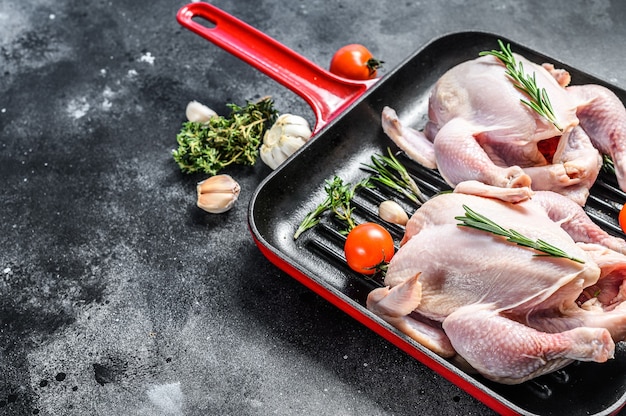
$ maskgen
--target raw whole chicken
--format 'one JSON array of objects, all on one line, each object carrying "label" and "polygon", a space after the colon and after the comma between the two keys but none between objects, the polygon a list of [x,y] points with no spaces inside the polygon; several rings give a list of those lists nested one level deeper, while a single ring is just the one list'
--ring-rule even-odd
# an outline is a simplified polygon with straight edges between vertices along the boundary
[{"label": "raw whole chicken", "polygon": [[550,100],[560,129],[519,100],[530,98],[515,86],[499,58],[489,55],[462,63],[451,69],[439,79],[431,93],[429,103],[429,119],[422,132],[403,125],[393,109],[385,107],[382,114],[383,129],[390,138],[412,158],[427,167],[437,168],[445,180],[452,186],[467,180],[476,180],[499,187],[521,187],[530,185],[535,190],[550,190],[566,195],[579,204],[584,205],[602,164],[601,153],[609,155],[613,159],[619,186],[626,191],[626,109],[617,96],[607,88],[597,85],[566,86],[570,83],[570,74],[549,64],[537,65],[517,54],[513,54],[518,63],[522,63],[526,74],[534,74],[537,86],[545,89]]},{"label": "raw whole chicken", "polygon": [[[400,248],[390,262],[384,281],[386,286],[375,289],[368,295],[367,308],[435,353],[472,368],[490,380],[506,384],[516,384],[561,368],[574,361],[604,362],[614,357],[615,343],[626,338],[626,255],[626,242],[605,232],[592,222],[580,206],[565,196],[549,191],[537,191],[521,202],[513,203],[498,199],[499,189],[476,181],[460,183],[453,193],[440,194],[422,205],[410,219]],[[464,205],[481,214],[508,230],[512,229],[533,240],[541,239],[583,262],[556,257],[510,242],[504,237],[458,224],[456,217],[465,215]],[[504,190],[507,201],[512,191]]]}]

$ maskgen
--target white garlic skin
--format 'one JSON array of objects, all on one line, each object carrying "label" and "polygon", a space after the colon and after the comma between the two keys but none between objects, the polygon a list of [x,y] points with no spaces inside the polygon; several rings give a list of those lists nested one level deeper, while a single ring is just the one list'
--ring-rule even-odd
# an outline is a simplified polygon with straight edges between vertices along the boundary
[{"label": "white garlic skin", "polygon": [[207,212],[217,214],[225,212],[231,209],[237,201],[241,189],[239,184],[230,176],[225,174],[216,175],[198,183],[197,186],[197,206]]},{"label": "white garlic skin", "polygon": [[212,117],[217,117],[217,113],[213,110],[197,101],[193,100],[188,103],[186,109],[186,116],[189,121],[194,122],[198,122],[205,123],[209,121]]},{"label": "white garlic skin", "polygon": [[400,225],[405,226],[409,220],[408,215],[404,209],[400,205],[394,201],[390,200],[387,200],[382,202],[379,206],[378,210],[380,218],[388,222]]},{"label": "white garlic skin", "polygon": [[264,134],[263,143],[260,148],[260,156],[264,163],[274,170],[308,141],[311,137],[312,133],[308,123],[304,118],[296,115],[288,114],[284,114],[278,117],[274,125]]}]

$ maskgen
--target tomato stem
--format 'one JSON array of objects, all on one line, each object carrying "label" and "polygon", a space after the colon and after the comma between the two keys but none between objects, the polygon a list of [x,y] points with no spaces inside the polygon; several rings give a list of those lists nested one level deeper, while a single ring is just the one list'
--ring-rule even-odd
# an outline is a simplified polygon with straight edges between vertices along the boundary
[{"label": "tomato stem", "polygon": [[376,59],[377,58],[372,58],[367,61],[366,65],[369,71],[370,76],[374,75],[377,71],[377,70],[381,68],[384,63],[384,61]]}]

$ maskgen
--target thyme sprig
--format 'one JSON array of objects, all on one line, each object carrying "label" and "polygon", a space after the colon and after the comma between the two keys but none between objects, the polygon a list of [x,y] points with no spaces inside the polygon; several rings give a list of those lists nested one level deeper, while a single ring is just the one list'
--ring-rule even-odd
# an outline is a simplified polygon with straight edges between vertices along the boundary
[{"label": "thyme sprig", "polygon": [[421,191],[418,186],[409,174],[405,166],[396,159],[388,147],[388,156],[385,156],[376,154],[371,157],[372,164],[363,164],[363,166],[375,173],[370,179],[380,183],[404,195],[417,204],[420,205],[428,199]]},{"label": "thyme sprig", "polygon": [[584,263],[584,261],[568,254],[564,251],[540,239],[533,240],[512,229],[505,229],[491,220],[480,214],[474,211],[464,204],[465,216],[458,216],[454,218],[462,222],[457,225],[476,229],[488,232],[505,237],[507,241],[545,253],[544,255],[548,256],[564,258],[580,263]]},{"label": "thyme sprig", "polygon": [[492,55],[499,59],[506,66],[506,74],[512,78],[514,82],[514,86],[527,95],[531,99],[527,100],[521,99],[520,101],[551,122],[558,130],[563,131],[557,121],[552,106],[545,88],[538,88],[536,81],[536,77],[534,71],[531,75],[524,73],[523,62],[517,62],[511,51],[510,43],[505,46],[501,40],[497,40],[501,51],[495,50],[479,52],[479,56]]},{"label": "thyme sprig", "polygon": [[323,202],[307,214],[294,234],[294,240],[298,238],[303,232],[313,227],[319,223],[322,215],[328,211],[332,211],[338,219],[346,224],[347,228],[344,230],[340,230],[340,233],[347,234],[357,225],[352,216],[354,209],[351,203],[355,193],[360,188],[373,186],[369,182],[369,177],[353,185],[349,183],[344,184],[343,179],[335,175],[331,180],[326,179],[324,188],[326,196]]},{"label": "thyme sprig", "polygon": [[174,159],[183,173],[193,173],[200,172],[214,175],[227,166],[231,164],[254,165],[258,156],[258,149],[262,141],[265,131],[272,126],[278,115],[272,101],[268,96],[255,103],[248,102],[243,107],[233,104],[228,104],[232,114],[228,117],[221,116],[212,118],[206,123],[188,121],[183,123],[182,127],[176,138],[179,147],[172,152]]}]

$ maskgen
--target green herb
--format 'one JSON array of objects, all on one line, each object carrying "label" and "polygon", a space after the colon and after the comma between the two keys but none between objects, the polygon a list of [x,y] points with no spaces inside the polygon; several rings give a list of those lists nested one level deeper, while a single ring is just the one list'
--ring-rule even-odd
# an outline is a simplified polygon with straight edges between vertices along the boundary
[{"label": "green herb", "polygon": [[351,202],[357,189],[364,187],[370,187],[369,183],[369,179],[365,179],[355,185],[347,184],[343,184],[343,181],[339,178],[335,176],[332,182],[327,184],[325,188],[331,200],[331,209],[335,214],[338,219],[344,221],[347,225],[347,229],[340,232],[343,234],[347,234],[357,225],[352,218],[354,207],[351,206]]},{"label": "green herb", "polygon": [[408,173],[407,169],[394,157],[390,149],[387,148],[389,156],[385,156],[376,154],[371,157],[372,165],[362,164],[367,168],[375,173],[371,180],[381,183],[388,187],[401,193],[414,202],[419,205],[427,200],[415,182]]},{"label": "green herb", "polygon": [[327,195],[323,202],[313,210],[307,214],[299,226],[294,235],[294,239],[297,239],[302,233],[318,224],[322,215],[327,211],[332,211],[338,219],[346,223],[348,228],[340,232],[345,235],[357,225],[351,215],[354,209],[351,205],[351,201],[357,189],[364,187],[370,187],[369,180],[365,179],[355,185],[348,184],[344,184],[342,179],[335,175],[332,180],[326,180],[324,189]]},{"label": "green herb", "polygon": [[307,214],[299,226],[294,235],[294,240],[298,238],[303,232],[317,225],[320,221],[321,216],[330,209],[330,198],[328,195],[325,200],[312,211]]},{"label": "green herb", "polygon": [[612,159],[609,155],[603,155],[603,163],[602,168],[605,172],[615,174],[615,168],[614,163]]},{"label": "green herb", "polygon": [[456,220],[462,221],[458,226],[464,226],[492,233],[501,236],[506,237],[507,241],[545,253],[549,256],[565,258],[580,263],[585,263],[580,259],[571,256],[562,250],[540,239],[534,240],[524,236],[518,232],[511,229],[507,230],[480,214],[463,205],[466,215],[455,217]]},{"label": "green herb", "polygon": [[484,51],[479,53],[480,56],[488,55],[492,55],[499,59],[506,66],[506,74],[513,79],[515,87],[529,96],[530,100],[521,99],[522,102],[552,123],[557,129],[562,130],[557,121],[552,106],[545,88],[539,88],[536,83],[535,72],[531,75],[525,74],[522,62],[517,63],[511,51],[510,44],[504,45],[502,41],[498,40],[499,45],[501,50]]},{"label": "green herb", "polygon": [[178,148],[173,151],[173,157],[183,172],[188,173],[201,172],[214,175],[228,165],[233,164],[254,165],[258,156],[258,149],[262,141],[265,131],[272,126],[278,115],[270,98],[266,97],[255,103],[248,102],[244,107],[233,104],[228,104],[232,114],[228,117],[214,117],[206,123],[196,122],[184,122],[177,138]]}]

